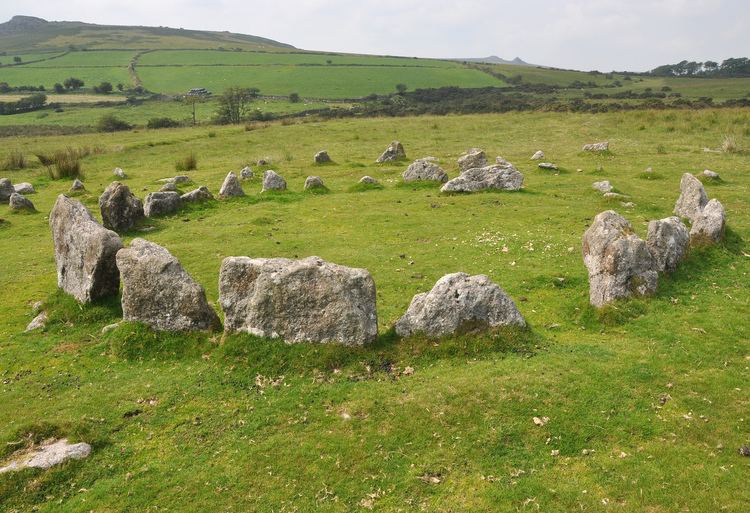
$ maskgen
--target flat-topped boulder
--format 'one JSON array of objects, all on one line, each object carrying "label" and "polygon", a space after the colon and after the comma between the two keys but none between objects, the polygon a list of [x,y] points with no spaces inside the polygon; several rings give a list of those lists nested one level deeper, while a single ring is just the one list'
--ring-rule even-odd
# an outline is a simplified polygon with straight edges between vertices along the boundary
[{"label": "flat-topped boulder", "polygon": [[379,157],[376,161],[378,163],[397,161],[406,159],[406,154],[403,145],[398,141],[393,141]]},{"label": "flat-topped boulder", "polygon": [[0,468],[0,474],[11,471],[21,470],[25,468],[35,468],[45,470],[70,460],[78,460],[86,458],[90,455],[92,448],[88,443],[71,443],[65,438],[59,440],[51,439],[43,441],[41,445],[30,450],[18,451],[21,453],[16,456],[11,455],[11,460],[9,464]]},{"label": "flat-topped boulder", "polygon": [[169,191],[165,192],[156,192],[150,193],[146,196],[144,204],[144,213],[146,217],[154,217],[171,214],[176,212],[182,208],[182,200],[180,195],[178,192]]},{"label": "flat-topped boulder", "polygon": [[298,260],[271,258],[228,257],[222,263],[219,280],[219,301],[225,314],[225,331],[230,332],[244,332],[263,337],[278,337],[288,342],[336,343],[355,346],[373,342],[377,336],[376,294],[374,282],[368,270],[346,267],[326,262],[317,256]]},{"label": "flat-topped boulder", "polygon": [[216,329],[221,325],[216,313],[207,302],[204,289],[188,275],[180,263],[168,250],[154,243],[138,238],[133,240],[130,246],[117,251],[116,259],[123,281],[122,299],[123,321],[142,322],[159,331],[204,331]]},{"label": "flat-topped boulder", "polygon": [[35,212],[36,209],[32,201],[27,198],[21,194],[15,192],[10,196],[8,205],[12,211],[21,212]]},{"label": "flat-topped boulder", "polygon": [[86,303],[100,298],[117,294],[119,290],[119,273],[115,259],[116,252],[122,248],[122,242],[116,233],[101,226],[93,217],[84,205],[63,195],[59,195],[49,217],[49,222],[52,233],[59,288],[76,298],[79,302]]},{"label": "flat-topped boulder", "polygon": [[245,194],[240,181],[235,173],[230,171],[227,175],[219,191],[220,198],[236,197],[240,197],[245,196]]},{"label": "flat-topped boulder", "polygon": [[597,308],[615,300],[652,294],[656,291],[658,276],[655,263],[647,244],[635,234],[629,222],[614,211],[608,210],[597,215],[592,224],[584,234],[582,248],[584,263],[588,269],[590,290],[590,303]]},{"label": "flat-topped boulder", "polygon": [[405,182],[418,181],[434,181],[442,183],[446,182],[449,179],[447,173],[438,165],[434,161],[422,159],[418,159],[408,166],[402,175]]},{"label": "flat-topped boulder", "polygon": [[696,244],[715,243],[720,241],[724,238],[726,218],[724,207],[717,199],[711,199],[693,219],[690,232],[691,241]]},{"label": "flat-topped boulder", "polygon": [[481,149],[477,148],[471,148],[464,154],[458,158],[457,162],[460,172],[464,172],[476,168],[482,168],[487,166],[487,160],[485,152]]},{"label": "flat-topped boulder", "polygon": [[602,193],[608,193],[612,191],[613,190],[613,186],[611,184],[608,180],[603,180],[605,181],[598,181],[593,183],[592,186],[593,189],[598,191]]},{"label": "flat-topped boulder", "polygon": [[696,177],[689,173],[684,173],[681,179],[680,186],[680,195],[674,207],[674,212],[677,216],[688,219],[692,222],[705,206],[709,202],[703,185]]},{"label": "flat-topped boulder", "polygon": [[305,181],[304,186],[304,190],[324,189],[326,188],[322,179],[318,176],[308,176]]},{"label": "flat-topped boulder", "polygon": [[315,154],[313,159],[314,163],[319,164],[328,163],[332,162],[331,158],[326,150],[321,150]]},{"label": "flat-topped boulder", "polygon": [[406,312],[397,322],[395,326],[396,333],[401,336],[408,336],[421,333],[431,337],[439,337],[453,334],[480,331],[502,326],[511,326],[524,327],[526,323],[513,301],[500,286],[494,283],[485,275],[471,276],[465,273],[454,273],[441,277],[429,292],[415,295]]},{"label": "flat-topped boulder", "polygon": [[138,221],[144,217],[144,210],[142,202],[131,192],[128,186],[116,181],[110,184],[99,198],[99,206],[104,226],[109,229],[119,232],[124,232],[133,228]]},{"label": "flat-topped boulder", "polygon": [[508,190],[515,191],[520,189],[523,183],[524,178],[523,174],[514,167],[505,167],[501,165],[493,165],[480,168],[476,168],[467,170],[457,177],[444,184],[441,189],[442,192],[475,192],[483,190]]},{"label": "flat-topped boulder", "polygon": [[649,222],[648,227],[647,245],[654,259],[655,269],[660,272],[672,272],[676,269],[678,264],[686,257],[689,247],[690,237],[688,229],[678,217],[674,216],[659,220],[653,220]]},{"label": "flat-topped boulder", "polygon": [[0,180],[0,203],[6,203],[9,201],[10,197],[15,191],[15,190],[10,179],[4,178]]},{"label": "flat-topped boulder", "polygon": [[583,151],[592,152],[603,152],[609,150],[609,142],[605,141],[606,142],[600,142],[585,144],[582,149]]},{"label": "flat-topped boulder", "polygon": [[180,198],[183,203],[191,203],[208,201],[214,199],[213,195],[212,195],[209,190],[206,186],[202,186],[198,188],[184,194]]},{"label": "flat-topped boulder", "polygon": [[23,182],[18,184],[14,184],[14,190],[15,192],[23,195],[32,194],[36,192],[32,184],[27,182]]}]

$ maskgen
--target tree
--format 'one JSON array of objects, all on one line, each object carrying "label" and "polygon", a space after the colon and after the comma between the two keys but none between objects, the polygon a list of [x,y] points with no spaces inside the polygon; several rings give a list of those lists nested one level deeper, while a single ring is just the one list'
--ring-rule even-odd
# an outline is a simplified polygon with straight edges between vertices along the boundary
[{"label": "tree", "polygon": [[61,94],[64,93],[65,89],[63,85],[59,83],[55,83],[53,87],[55,93]]},{"label": "tree", "polygon": [[407,90],[408,89],[406,85],[407,84],[400,83],[396,85],[396,89],[398,93],[399,94],[403,95]]},{"label": "tree", "polygon": [[294,92],[289,95],[289,99],[291,103],[299,103],[300,101],[300,97],[298,93]]},{"label": "tree", "polygon": [[108,94],[112,92],[113,91],[113,87],[111,83],[109,82],[101,82],[100,85],[94,87],[94,92],[97,93],[104,94]]},{"label": "tree", "polygon": [[245,116],[252,100],[258,96],[259,90],[255,88],[229,87],[219,98],[218,101],[217,118],[218,122],[228,124],[239,124]]},{"label": "tree", "polygon": [[18,64],[22,62],[22,58],[18,56],[14,56],[13,59],[14,63]]},{"label": "tree", "polygon": [[70,77],[63,82],[64,88],[71,90],[76,90],[82,88],[84,85],[84,81],[74,77]]},{"label": "tree", "polygon": [[118,131],[129,130],[133,127],[130,124],[118,118],[113,114],[110,113],[103,116],[98,120],[97,127],[98,131],[103,132],[113,132]]}]

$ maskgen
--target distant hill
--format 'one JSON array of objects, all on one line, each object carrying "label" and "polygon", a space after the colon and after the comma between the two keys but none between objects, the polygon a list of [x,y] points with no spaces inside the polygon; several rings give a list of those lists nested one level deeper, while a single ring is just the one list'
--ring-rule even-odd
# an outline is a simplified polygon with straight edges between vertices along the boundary
[{"label": "distant hill", "polygon": [[493,64],[505,64],[527,66],[533,66],[533,64],[528,63],[517,57],[512,60],[507,60],[497,56],[492,56],[481,58],[460,58],[448,59],[450,60],[462,62],[471,62]]},{"label": "distant hill", "polygon": [[204,49],[225,49],[264,50],[268,51],[296,49],[293,46],[269,39],[252,35],[160,27],[100,25],[74,21],[48,21],[41,18],[26,16],[14,16],[10,21],[0,24],[0,50],[5,52],[54,51],[64,50],[73,47],[80,49],[177,49],[181,48]]}]

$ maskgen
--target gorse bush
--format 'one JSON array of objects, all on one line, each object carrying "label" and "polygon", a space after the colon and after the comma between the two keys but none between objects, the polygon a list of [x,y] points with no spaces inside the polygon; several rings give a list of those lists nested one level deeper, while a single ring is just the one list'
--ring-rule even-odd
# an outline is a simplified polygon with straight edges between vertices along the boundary
[{"label": "gorse bush", "polygon": [[97,124],[97,130],[100,132],[112,132],[130,130],[133,126],[125,121],[118,118],[113,114],[106,114],[100,118]]},{"label": "gorse bush", "polygon": [[175,164],[175,169],[178,171],[188,171],[197,169],[197,156],[192,152],[182,158],[178,160]]}]

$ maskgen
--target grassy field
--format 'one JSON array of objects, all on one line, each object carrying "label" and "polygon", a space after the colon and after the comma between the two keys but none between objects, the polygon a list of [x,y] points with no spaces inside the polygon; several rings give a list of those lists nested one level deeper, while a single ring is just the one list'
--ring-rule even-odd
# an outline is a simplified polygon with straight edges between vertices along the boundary
[{"label": "grassy field", "polygon": [[[303,257],[314,254],[336,263],[368,268],[376,281],[381,339],[367,349],[288,345],[246,336],[161,336],[129,324],[105,336],[99,331],[120,316],[116,303],[79,307],[57,293],[51,240],[46,215],[69,181],[50,181],[42,167],[0,173],[35,185],[37,214],[15,215],[0,206],[0,351],[0,454],[8,454],[34,436],[65,435],[94,443],[93,456],[52,470],[0,475],[0,511],[82,512],[168,511],[547,511],[743,512],[750,498],[748,461],[737,449],[750,442],[748,385],[750,346],[748,271],[750,153],[704,153],[732,134],[740,148],[750,149],[748,110],[665,111],[584,115],[547,113],[352,120],[274,125],[248,132],[234,126],[85,136],[5,139],[3,151],[37,152],[85,145],[99,150],[82,161],[88,193],[80,197],[97,215],[96,202],[118,165],[128,173],[127,183],[139,196],[158,188],[157,179],[175,175],[174,161],[192,151],[199,157],[192,181],[216,192],[226,172],[265,156],[289,182],[290,192],[261,196],[259,179],[244,183],[247,198],[218,202],[151,222],[154,231],[129,233],[165,245],[216,301],[219,263],[228,255]],[[675,275],[663,277],[655,298],[622,303],[600,315],[588,306],[587,275],[580,256],[580,237],[596,213],[612,207],[627,217],[642,237],[648,220],[670,216],[683,172],[719,171],[724,181],[706,188],[727,207],[729,231],[725,245],[693,252]],[[434,341],[397,339],[388,331],[415,293],[428,290],[441,275],[458,271],[487,274],[507,290],[531,326],[528,331]],[[434,154],[452,177],[457,175],[456,158],[468,147],[478,146],[515,162],[526,176],[523,192],[444,196],[433,186],[405,186],[399,181],[406,164],[374,165],[377,155],[394,138],[403,142],[410,159]],[[45,333],[22,334],[34,301],[45,300],[53,318]],[[590,184],[606,178],[636,204],[631,209],[603,200]],[[527,158],[539,148],[562,169],[557,176],[538,169]],[[301,191],[305,176],[321,175],[332,193],[312,196]],[[612,153],[601,157],[580,153],[582,143],[609,139]],[[383,181],[383,190],[347,192],[366,173]],[[327,148],[335,164],[314,167],[312,155]],[[550,418],[544,427],[531,422],[534,416]],[[648,165],[655,171],[651,180],[641,176]]]},{"label": "grassy field", "polygon": [[[83,80],[88,89],[104,81],[108,81],[114,85],[121,83],[128,87],[132,86],[126,67],[109,66],[97,67],[46,67],[29,65],[27,66],[17,66],[5,68],[0,68],[0,81],[6,82],[13,86],[20,86],[24,85],[37,86],[41,85],[51,90],[55,83],[63,83],[67,78],[74,77]],[[57,62],[53,60],[51,63]]]}]

